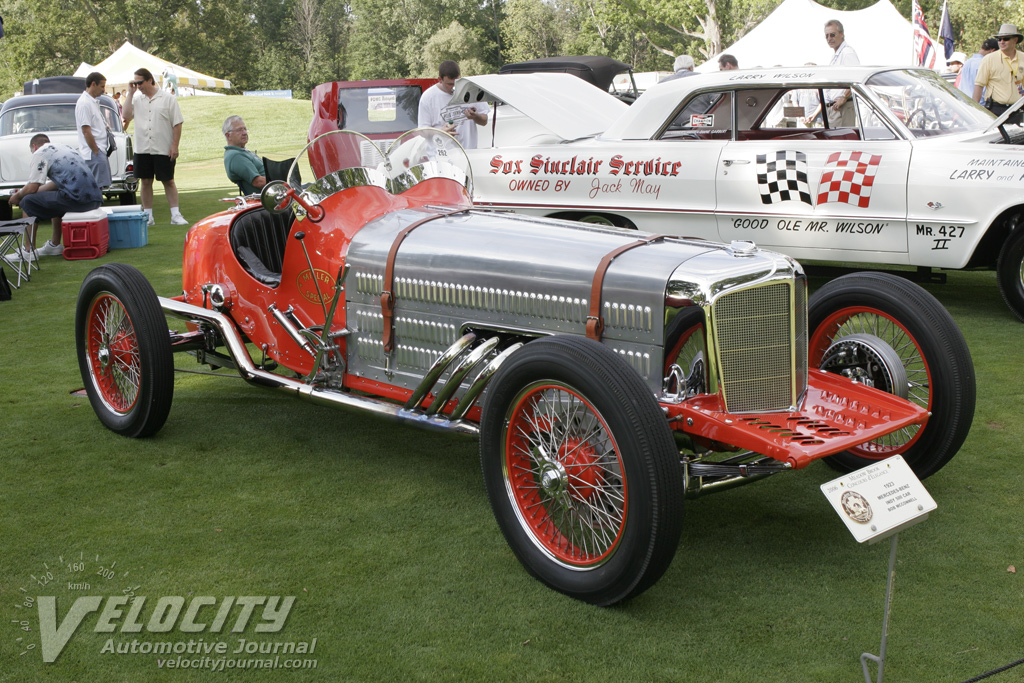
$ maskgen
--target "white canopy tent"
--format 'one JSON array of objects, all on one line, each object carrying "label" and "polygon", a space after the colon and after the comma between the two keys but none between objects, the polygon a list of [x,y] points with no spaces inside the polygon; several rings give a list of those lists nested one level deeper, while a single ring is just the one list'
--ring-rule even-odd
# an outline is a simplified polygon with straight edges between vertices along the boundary
[{"label": "white canopy tent", "polygon": [[106,79],[108,88],[119,88],[128,84],[133,79],[134,71],[140,68],[147,68],[153,75],[158,84],[162,86],[167,82],[173,81],[179,86],[188,86],[214,88],[231,88],[230,81],[206,75],[160,58],[136,47],[129,42],[125,43],[106,59],[93,67],[83,62],[76,71],[75,76],[85,76],[94,71],[102,73]]},{"label": "white canopy tent", "polygon": [[[862,65],[912,65],[913,29],[911,22],[900,14],[889,0],[880,0],[872,6],[856,11],[843,11],[831,9],[811,0],[785,0],[768,17],[736,42],[721,51],[736,57],[741,69],[748,68],[782,66],[800,66],[812,62],[819,65],[828,65],[834,53],[824,40],[824,23],[835,18],[843,24],[846,39],[857,53]],[[717,56],[694,69],[699,72],[718,71]]]}]

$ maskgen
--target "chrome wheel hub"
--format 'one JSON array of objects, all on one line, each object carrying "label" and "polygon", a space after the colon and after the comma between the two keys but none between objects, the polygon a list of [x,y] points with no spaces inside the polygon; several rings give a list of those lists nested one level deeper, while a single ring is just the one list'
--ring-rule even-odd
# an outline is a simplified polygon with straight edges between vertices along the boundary
[{"label": "chrome wheel hub", "polygon": [[864,333],[857,333],[837,339],[824,353],[820,366],[821,370],[845,376],[854,381],[907,399],[909,395],[909,383],[906,369],[900,357],[892,347],[879,337]]},{"label": "chrome wheel hub", "polygon": [[108,341],[104,341],[97,351],[97,356],[101,369],[105,371],[109,368],[111,361],[111,353]]},{"label": "chrome wheel hub", "polygon": [[553,496],[562,493],[567,489],[568,483],[568,475],[563,465],[559,462],[548,462],[543,465],[540,475],[540,485],[547,494]]}]

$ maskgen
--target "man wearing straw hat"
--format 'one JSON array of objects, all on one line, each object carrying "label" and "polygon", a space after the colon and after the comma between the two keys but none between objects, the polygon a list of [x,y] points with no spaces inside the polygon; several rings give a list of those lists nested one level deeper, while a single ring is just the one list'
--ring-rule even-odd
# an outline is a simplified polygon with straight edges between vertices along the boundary
[{"label": "man wearing straw hat", "polygon": [[986,88],[987,108],[998,117],[1024,95],[1024,62],[1021,51],[1017,50],[1018,43],[1024,40],[1016,25],[1004,23],[993,37],[998,42],[999,50],[985,56],[979,66],[974,89],[973,98],[980,102]]}]

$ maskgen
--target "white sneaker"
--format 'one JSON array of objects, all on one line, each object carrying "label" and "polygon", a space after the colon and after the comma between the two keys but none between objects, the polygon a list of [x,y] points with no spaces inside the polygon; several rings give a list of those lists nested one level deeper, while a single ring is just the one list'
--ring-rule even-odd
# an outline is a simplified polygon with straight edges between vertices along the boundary
[{"label": "white sneaker", "polygon": [[147,216],[147,227],[151,227],[155,225],[155,223],[154,219],[152,215]]},{"label": "white sneaker", "polygon": [[54,245],[48,240],[45,244],[36,250],[39,256],[60,255],[62,254],[64,249],[63,245]]},{"label": "white sneaker", "polygon": [[33,252],[23,247],[16,249],[11,253],[7,255],[7,258],[13,261],[29,261],[34,260]]},{"label": "white sneaker", "polygon": [[180,213],[171,217],[171,225],[189,225],[190,223]]}]

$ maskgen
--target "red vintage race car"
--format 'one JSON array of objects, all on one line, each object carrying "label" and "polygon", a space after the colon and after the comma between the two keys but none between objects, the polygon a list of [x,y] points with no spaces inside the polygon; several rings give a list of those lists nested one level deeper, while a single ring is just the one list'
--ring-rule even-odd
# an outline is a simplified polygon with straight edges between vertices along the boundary
[{"label": "red vintage race car", "polygon": [[367,411],[411,425],[479,436],[483,477],[495,517],[510,546],[529,572],[553,589],[598,605],[612,605],[650,588],[667,569],[679,543],[684,499],[806,466],[818,458],[843,471],[900,453],[922,478],[935,473],[957,452],[971,425],[975,396],[974,368],[962,335],[945,310],[919,286],[884,274],[855,274],[832,281],[809,298],[805,274],[793,259],[739,241],[729,245],[602,226],[473,210],[470,165],[458,143],[436,130],[417,130],[402,136],[386,154],[364,137],[344,130],[317,137],[296,159],[287,182],[271,182],[262,193],[195,224],[184,248],[182,295],[159,298],[139,271],[120,263],[101,266],[87,276],[79,294],[76,322],[80,366],[91,403],[104,426],[129,437],[147,437],[162,428],[172,403],[175,352],[191,352],[199,363],[238,372],[247,382],[324,404]]}]

